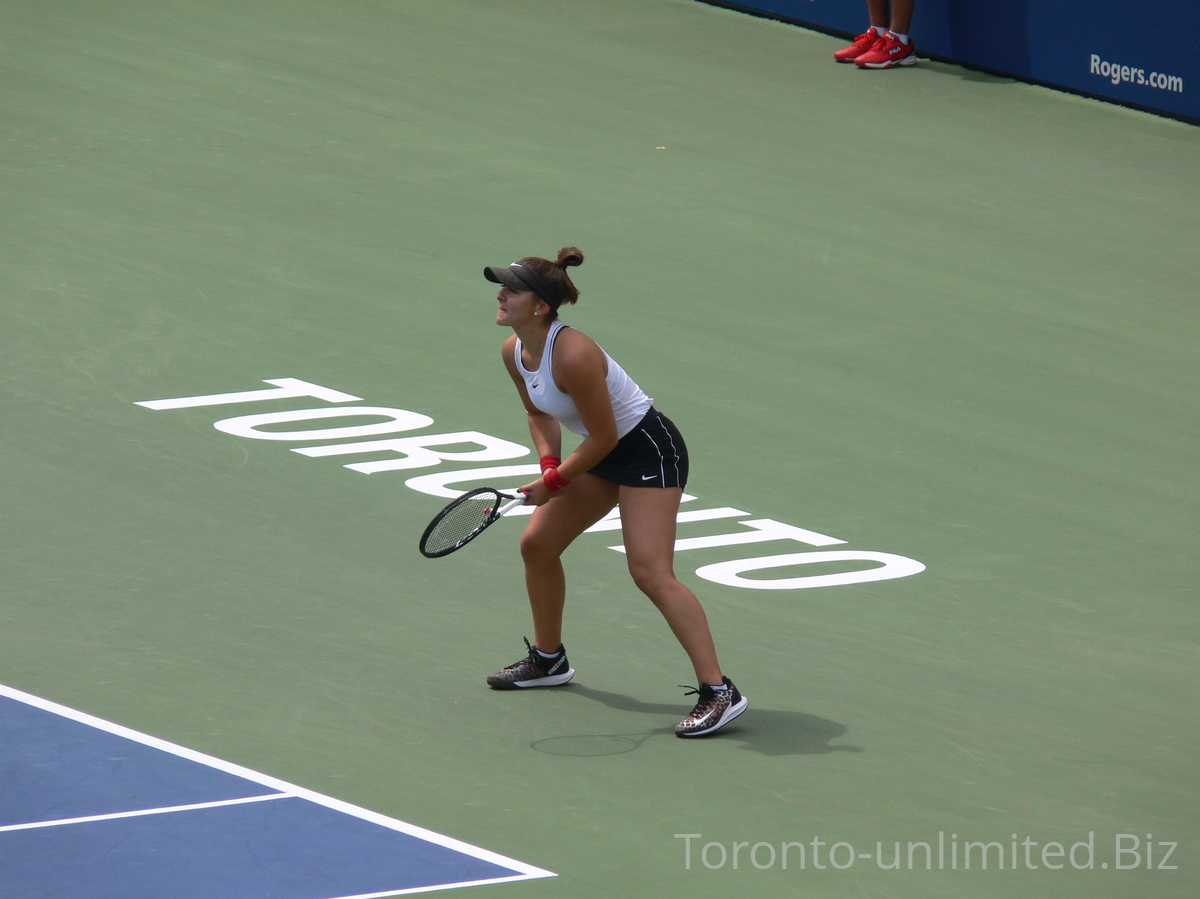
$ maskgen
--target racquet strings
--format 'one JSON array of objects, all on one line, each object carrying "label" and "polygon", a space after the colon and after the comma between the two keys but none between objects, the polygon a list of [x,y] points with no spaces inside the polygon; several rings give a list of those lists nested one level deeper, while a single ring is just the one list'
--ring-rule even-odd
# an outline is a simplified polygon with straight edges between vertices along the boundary
[{"label": "racquet strings", "polygon": [[433,526],[424,541],[423,551],[432,554],[443,552],[460,544],[471,537],[489,522],[493,512],[499,505],[501,498],[500,494],[490,493],[463,497],[462,501],[449,508]]}]

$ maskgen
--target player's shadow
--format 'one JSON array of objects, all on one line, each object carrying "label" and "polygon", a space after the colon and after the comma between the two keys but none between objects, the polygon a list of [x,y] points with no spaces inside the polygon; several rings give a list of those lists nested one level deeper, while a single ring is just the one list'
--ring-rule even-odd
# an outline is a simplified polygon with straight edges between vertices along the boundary
[{"label": "player's shadow", "polygon": [[[813,755],[837,752],[863,752],[861,748],[831,742],[845,735],[848,728],[836,722],[800,712],[756,707],[752,704],[745,713],[710,739],[738,741],[744,749],[770,756],[785,755]],[[635,733],[617,734],[569,735],[541,739],[530,745],[537,751],[560,755],[611,755],[632,751],[640,747],[648,738],[659,735],[673,735],[674,719],[669,725]],[[648,703],[626,695],[574,684],[562,692],[597,702],[620,711],[678,718],[686,711],[685,704]]]}]

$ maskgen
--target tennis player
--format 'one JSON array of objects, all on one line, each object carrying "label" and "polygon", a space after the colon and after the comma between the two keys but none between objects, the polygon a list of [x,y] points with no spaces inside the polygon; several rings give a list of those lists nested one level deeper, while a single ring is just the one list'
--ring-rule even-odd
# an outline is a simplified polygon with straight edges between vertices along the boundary
[{"label": "tennis player", "polygon": [[[520,543],[535,635],[526,657],[487,678],[488,685],[499,689],[563,686],[574,677],[561,638],[566,585],[561,555],[578,536],[619,504],[628,566],[635,583],[659,609],[690,658],[699,684],[696,708],[674,728],[680,737],[702,736],[719,730],[747,709],[747,701],[721,670],[705,613],[695,594],[677,579],[673,570],[676,517],[688,473],[688,454],[682,437],[672,422],[653,407],[651,398],[590,338],[557,320],[560,306],[577,302],[578,292],[566,270],[583,262],[583,254],[574,246],[561,249],[556,261],[530,256],[504,267],[485,267],[485,278],[500,285],[496,323],[515,332],[503,343],[502,358],[526,409],[530,431],[544,475],[524,488],[535,508]],[[577,448],[563,461],[561,425],[583,437]]]}]

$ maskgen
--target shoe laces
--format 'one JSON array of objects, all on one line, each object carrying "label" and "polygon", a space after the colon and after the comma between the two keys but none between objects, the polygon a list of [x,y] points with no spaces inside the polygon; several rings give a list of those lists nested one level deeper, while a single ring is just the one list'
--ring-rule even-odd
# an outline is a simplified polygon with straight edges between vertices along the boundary
[{"label": "shoe laces", "polygon": [[[720,697],[717,691],[708,685],[702,684],[696,688],[689,688],[684,695],[698,695],[698,700],[688,718],[703,719],[716,706],[720,703]],[[682,687],[688,687],[688,685],[678,685]]]},{"label": "shoe laces", "polygon": [[527,638],[523,638],[527,648],[527,656],[524,658],[507,666],[502,670],[509,671],[519,669],[526,664],[533,664],[536,668],[537,662],[537,655],[533,646]]},{"label": "shoe laces", "polygon": [[525,660],[539,672],[544,674],[551,665],[557,660],[558,655],[551,659],[545,658],[525,636],[524,640],[528,650],[528,654]]}]

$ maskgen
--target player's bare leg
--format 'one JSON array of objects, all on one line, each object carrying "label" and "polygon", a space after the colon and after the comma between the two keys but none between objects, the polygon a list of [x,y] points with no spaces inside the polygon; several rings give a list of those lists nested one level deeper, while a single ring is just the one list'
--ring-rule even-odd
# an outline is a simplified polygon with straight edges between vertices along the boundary
[{"label": "player's bare leg", "polygon": [[546,652],[554,652],[562,643],[562,619],[567,584],[560,556],[576,538],[610,511],[616,505],[618,493],[617,485],[590,474],[577,476],[558,496],[535,510],[521,540],[521,552],[525,567],[525,578],[534,624],[534,646]]}]

